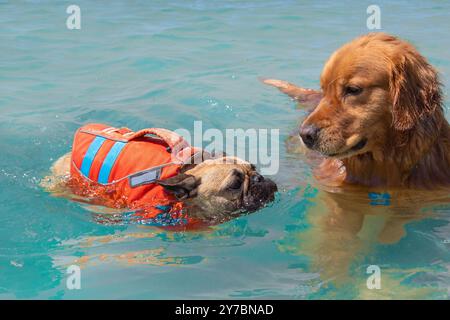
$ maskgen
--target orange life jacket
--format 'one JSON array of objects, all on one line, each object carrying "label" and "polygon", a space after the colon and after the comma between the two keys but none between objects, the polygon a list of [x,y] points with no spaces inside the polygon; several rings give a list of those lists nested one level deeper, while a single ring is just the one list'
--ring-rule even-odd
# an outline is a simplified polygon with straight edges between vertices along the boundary
[{"label": "orange life jacket", "polygon": [[115,128],[102,124],[88,124],[78,129],[75,134],[73,143],[69,185],[75,194],[83,197],[90,204],[101,205],[114,208],[126,208],[132,210],[132,214],[128,216],[140,223],[164,226],[172,226],[194,224],[200,223],[190,218],[183,213],[183,204],[154,181],[158,179],[163,180],[178,174],[181,166],[202,152],[198,149],[193,148],[180,136],[169,130],[157,128],[150,128],[134,132],[127,128]]}]

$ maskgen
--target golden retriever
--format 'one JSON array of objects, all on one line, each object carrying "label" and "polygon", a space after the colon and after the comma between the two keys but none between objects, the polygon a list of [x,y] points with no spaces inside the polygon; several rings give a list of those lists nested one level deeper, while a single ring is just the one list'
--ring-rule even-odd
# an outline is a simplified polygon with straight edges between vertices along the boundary
[{"label": "golden retriever", "polygon": [[348,184],[375,187],[401,187],[427,189],[450,185],[450,127],[444,116],[441,87],[437,72],[411,44],[396,37],[383,33],[371,33],[357,38],[334,52],[326,63],[321,76],[321,91],[304,89],[280,80],[267,79],[263,82],[277,87],[282,91],[299,101],[316,107],[301,125],[300,135],[303,142],[309,149],[320,152],[325,158],[316,171],[317,178],[329,185],[339,185]]},{"label": "golden retriever", "polygon": [[[412,45],[394,36],[383,33],[372,33],[357,38],[334,52],[324,66],[320,81],[321,91],[302,88],[282,80],[266,79],[264,83],[274,86],[308,108],[310,112],[299,128],[300,139],[294,137],[290,140],[301,140],[308,151],[308,159],[319,160],[313,172],[319,183],[319,188],[330,192],[320,192],[315,199],[316,204],[306,218],[311,227],[305,231],[292,233],[288,238],[303,244],[296,247],[291,244],[282,249],[310,256],[314,271],[320,270],[322,281],[331,281],[336,285],[352,282],[362,284],[360,294],[364,296],[365,277],[354,279],[355,275],[349,275],[350,266],[362,261],[377,244],[395,244],[406,235],[405,225],[433,214],[437,203],[441,209],[446,210],[442,205],[450,202],[448,191],[450,184],[450,127],[444,116],[441,85],[436,71]],[[383,270],[383,294],[390,295],[386,274],[388,270]]]}]

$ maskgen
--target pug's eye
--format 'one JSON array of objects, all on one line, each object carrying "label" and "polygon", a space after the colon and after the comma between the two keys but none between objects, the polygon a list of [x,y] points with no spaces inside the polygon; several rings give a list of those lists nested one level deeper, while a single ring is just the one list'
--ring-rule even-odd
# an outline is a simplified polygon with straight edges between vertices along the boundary
[{"label": "pug's eye", "polygon": [[256,174],[251,177],[251,181],[254,183],[258,183],[262,182],[264,178],[260,175],[258,174]]},{"label": "pug's eye", "polygon": [[357,86],[346,86],[344,89],[344,96],[350,96],[348,95],[354,96],[359,95],[363,90],[363,89]]},{"label": "pug's eye", "polygon": [[241,188],[242,184],[242,180],[238,179],[234,179],[227,187],[227,189],[232,190],[239,190]]}]

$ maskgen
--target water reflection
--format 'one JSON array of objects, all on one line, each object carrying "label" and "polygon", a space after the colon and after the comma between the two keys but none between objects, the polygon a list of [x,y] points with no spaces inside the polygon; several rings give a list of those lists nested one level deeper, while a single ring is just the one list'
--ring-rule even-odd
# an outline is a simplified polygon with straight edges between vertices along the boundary
[{"label": "water reflection", "polygon": [[[297,225],[286,228],[286,237],[279,242],[279,249],[291,254],[308,256],[309,262],[308,267],[310,272],[319,272],[322,280],[321,296],[334,297],[338,288],[341,297],[360,298],[397,298],[430,297],[437,295],[446,298],[447,288],[442,283],[424,280],[415,283],[406,281],[422,274],[445,276],[447,271],[438,270],[450,262],[448,251],[439,250],[436,255],[423,260],[424,251],[435,250],[445,244],[445,235],[435,233],[436,221],[441,228],[449,225],[450,201],[449,193],[445,191],[380,190],[364,188],[328,189],[315,185],[301,190],[307,204],[307,209],[303,219]],[[370,274],[366,273],[366,267],[372,263],[381,267],[382,290],[368,290],[366,281]]]}]

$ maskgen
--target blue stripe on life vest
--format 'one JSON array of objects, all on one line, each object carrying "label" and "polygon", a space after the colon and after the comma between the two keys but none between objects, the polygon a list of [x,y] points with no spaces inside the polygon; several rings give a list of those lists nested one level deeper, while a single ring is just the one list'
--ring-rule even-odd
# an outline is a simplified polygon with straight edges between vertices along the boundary
[{"label": "blue stripe on life vest", "polygon": [[98,151],[106,140],[105,138],[97,136],[91,143],[82,161],[82,164],[80,170],[83,175],[87,177],[89,177],[90,170],[94,159]]},{"label": "blue stripe on life vest", "polygon": [[109,179],[109,176],[113,167],[113,166],[121,151],[126,144],[127,143],[121,142],[115,142],[115,143],[110,150],[104,160],[100,170],[98,178],[98,182],[102,184],[107,184]]}]

